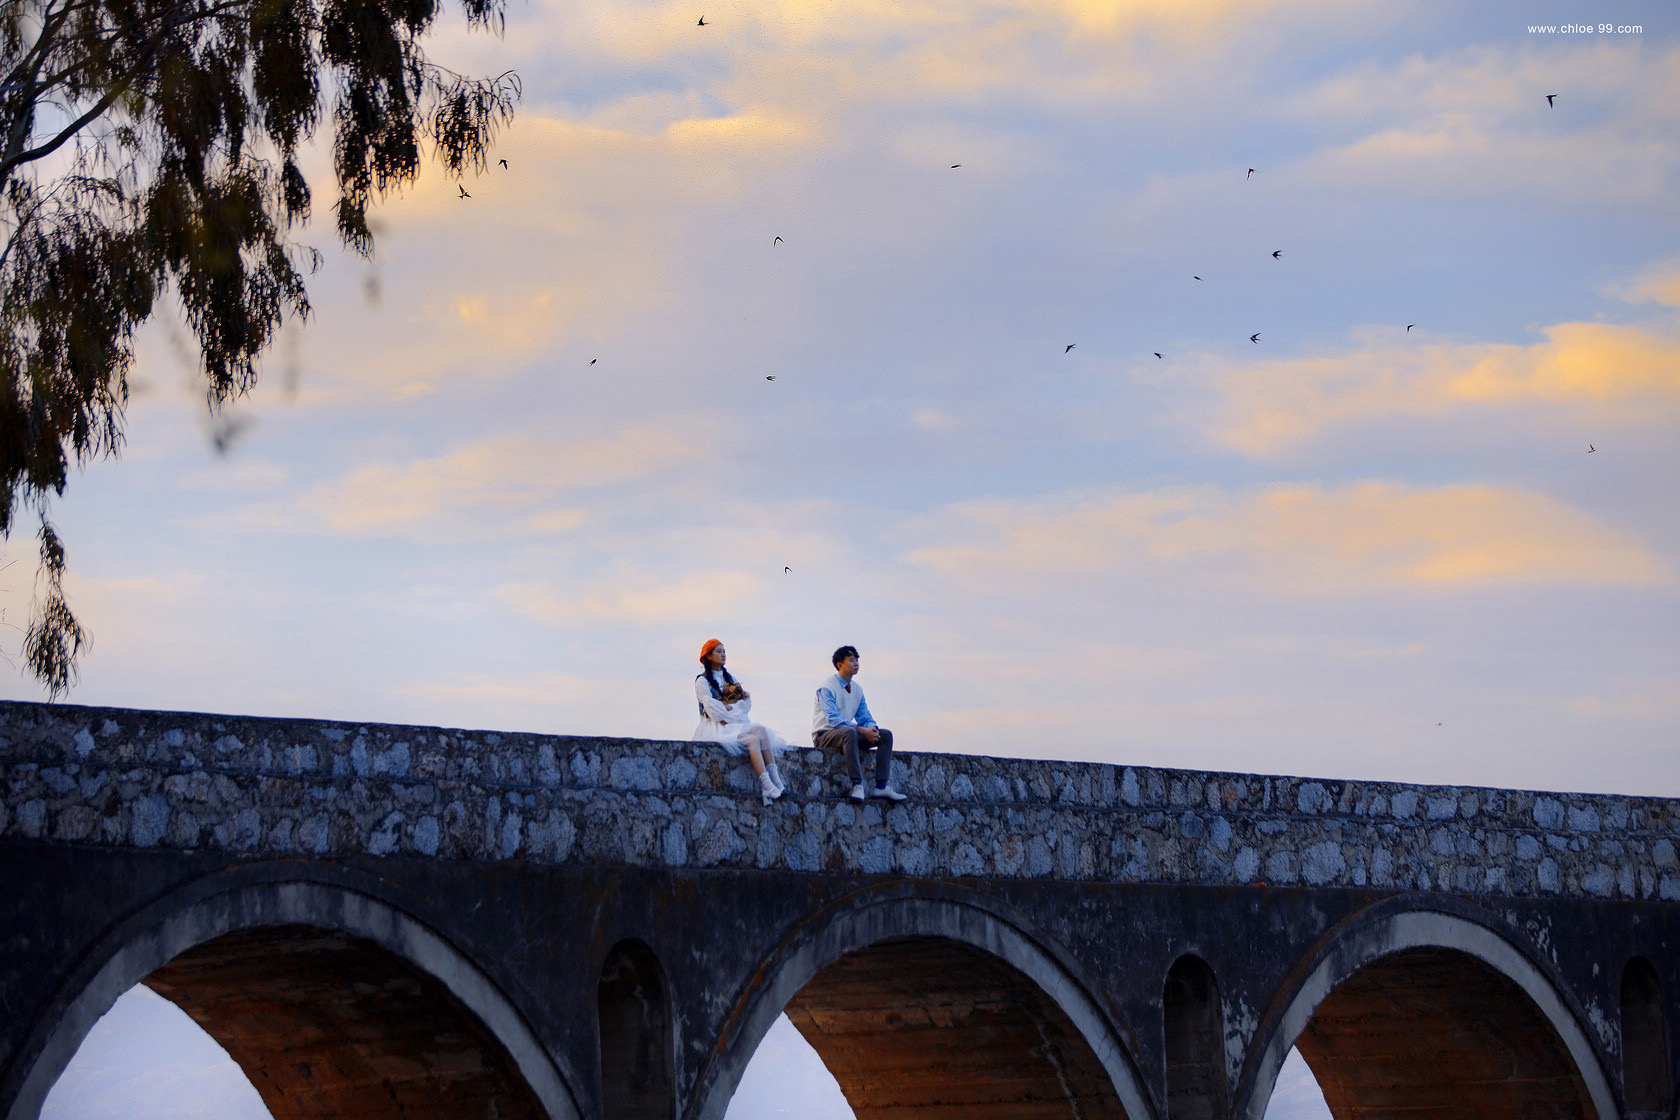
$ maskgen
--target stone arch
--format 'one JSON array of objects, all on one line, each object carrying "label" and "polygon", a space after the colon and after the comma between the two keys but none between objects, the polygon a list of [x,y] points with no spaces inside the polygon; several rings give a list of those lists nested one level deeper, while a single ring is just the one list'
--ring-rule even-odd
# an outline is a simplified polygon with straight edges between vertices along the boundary
[{"label": "stone arch", "polygon": [[[503,1115],[580,1120],[571,1096],[546,1052],[515,1007],[471,962],[430,929],[391,905],[355,891],[311,881],[247,883],[194,899],[167,900],[151,910],[157,917],[114,934],[97,950],[86,980],[64,998],[8,1113],[8,1120],[35,1120],[47,1094],[96,1021],[129,989],[142,981],[179,1004],[240,1063],[277,1119],[324,1114],[383,1116],[365,1082],[377,1080],[396,1115],[467,1115],[458,1109],[493,1100]],[[335,1028],[355,1021],[364,1012],[385,1013],[383,1036],[330,1038]],[[268,1025],[241,1022],[241,991],[278,998],[264,1009]],[[282,1036],[310,1047],[289,1080],[275,1048]],[[418,1008],[431,1018],[412,1021]]]},{"label": "stone arch", "polygon": [[[869,1097],[848,1070],[863,1068],[881,1085],[910,1078],[948,1086],[956,1080],[947,1064],[962,1048],[956,1034],[1000,1048],[1017,1066],[1028,1066],[1027,1048],[1037,1051],[1015,1088],[1023,1100],[1048,1078],[1055,1094],[1080,1100],[1084,1120],[1106,1117],[1152,1120],[1155,1115],[1131,1057],[1113,1024],[1071,973],[1018,925],[971,901],[910,896],[865,898],[836,906],[796,927],[762,963],[733,1010],[713,1055],[701,1072],[686,1115],[696,1120],[721,1120],[751,1056],[784,1009],[835,1074],[860,1120],[919,1112],[931,1101]],[[990,1115],[1077,1115],[1054,1101],[1034,1096],[1041,1108],[998,1112],[1005,1101],[969,1099],[961,1104],[964,1114],[980,1120]],[[808,1032],[821,1020],[835,1029],[832,1035]]]},{"label": "stone arch", "polygon": [[1673,1104],[1673,1083],[1669,1062],[1669,1045],[1660,980],[1653,965],[1645,957],[1635,956],[1626,962],[1621,979],[1619,995],[1624,1099],[1630,1120],[1665,1120]]},{"label": "stone arch", "polygon": [[629,939],[616,943],[603,960],[597,992],[598,1032],[602,1108],[605,1120],[675,1120],[675,1052],[670,992],[664,971],[652,950],[639,940]]},{"label": "stone arch", "polygon": [[1228,1115],[1229,1086],[1225,1054],[1224,1021],[1217,980],[1209,964],[1191,953],[1177,959],[1168,972],[1163,988],[1163,1026],[1168,1120],[1221,1120]]},{"label": "stone arch", "polygon": [[[1617,1120],[1615,1100],[1591,1043],[1560,991],[1515,945],[1486,925],[1450,913],[1422,909],[1386,913],[1356,922],[1334,935],[1299,985],[1283,995],[1265,1044],[1252,1050],[1244,1080],[1249,1090],[1240,1113],[1246,1120],[1263,1120],[1275,1079],[1291,1047],[1299,1047],[1337,1116],[1383,1117],[1393,1108],[1416,1107],[1436,1094],[1457,1114],[1498,1117],[1523,1115],[1580,1116],[1587,1120]],[[1512,1079],[1512,1062],[1540,1070],[1536,1077]],[[1442,1067],[1442,1054],[1465,1055],[1462,1067]],[[1471,1088],[1485,1096],[1472,1100]]]}]

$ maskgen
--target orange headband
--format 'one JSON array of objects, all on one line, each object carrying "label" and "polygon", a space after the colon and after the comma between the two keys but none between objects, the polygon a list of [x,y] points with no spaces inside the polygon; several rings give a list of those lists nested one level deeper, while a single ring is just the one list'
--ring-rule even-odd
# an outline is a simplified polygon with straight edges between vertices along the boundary
[{"label": "orange headband", "polygon": [[704,644],[700,653],[700,661],[703,665],[707,664],[707,658],[712,651],[722,645],[721,641],[715,639],[711,639]]}]

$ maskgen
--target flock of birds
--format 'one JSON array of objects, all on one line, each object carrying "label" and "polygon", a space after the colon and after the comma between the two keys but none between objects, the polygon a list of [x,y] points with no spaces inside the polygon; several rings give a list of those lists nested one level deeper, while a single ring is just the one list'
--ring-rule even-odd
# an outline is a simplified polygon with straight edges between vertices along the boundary
[{"label": "flock of birds", "polygon": [[[1256,345],[1260,344],[1263,332],[1257,331],[1248,336],[1248,341]],[[464,200],[473,197],[462,185],[458,184],[459,197]],[[1556,92],[1545,95],[1548,107],[1555,108]],[[1244,181],[1251,180],[1258,168],[1247,167]],[[773,238],[772,248],[785,244],[785,239],[778,235]],[[1075,342],[1065,344],[1064,355],[1071,353],[1077,347]],[[711,26],[702,13],[696,24],[701,27]],[[1279,249],[1271,252],[1273,260],[1281,260],[1284,251]],[[1405,333],[1409,334],[1417,324],[1408,322],[1405,327]],[[503,170],[508,169],[508,162],[505,158],[497,161]],[[964,165],[960,162],[949,165],[951,170],[961,169]],[[1151,352],[1156,359],[1164,360],[1163,352]],[[772,383],[777,380],[776,375],[766,375],[765,380]],[[1205,282],[1200,275],[1192,275],[1192,281]],[[590,358],[590,366],[597,364],[599,358]],[[1589,444],[1589,453],[1596,453],[1596,448]]]}]

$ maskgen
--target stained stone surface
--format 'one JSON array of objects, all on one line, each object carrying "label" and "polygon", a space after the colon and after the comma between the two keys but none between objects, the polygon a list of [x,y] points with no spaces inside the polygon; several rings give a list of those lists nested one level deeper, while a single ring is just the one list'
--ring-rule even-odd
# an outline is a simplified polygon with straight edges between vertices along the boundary
[{"label": "stained stone surface", "polygon": [[894,781],[911,799],[903,804],[849,802],[838,760],[808,748],[791,752],[783,764],[790,795],[764,808],[749,765],[705,744],[209,715],[0,702],[0,836],[90,845],[326,856],[414,854],[442,859],[700,868],[730,867],[904,875],[1175,883],[1340,886],[1443,891],[1474,896],[1680,899],[1680,800],[1303,778],[896,752]]}]

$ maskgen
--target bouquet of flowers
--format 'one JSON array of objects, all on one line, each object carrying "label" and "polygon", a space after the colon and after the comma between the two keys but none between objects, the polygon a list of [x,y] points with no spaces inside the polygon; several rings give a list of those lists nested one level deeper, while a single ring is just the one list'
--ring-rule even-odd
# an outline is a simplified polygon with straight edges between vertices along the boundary
[{"label": "bouquet of flowers", "polygon": [[749,694],[739,683],[729,683],[720,690],[719,697],[725,705],[732,705],[748,698]]}]

